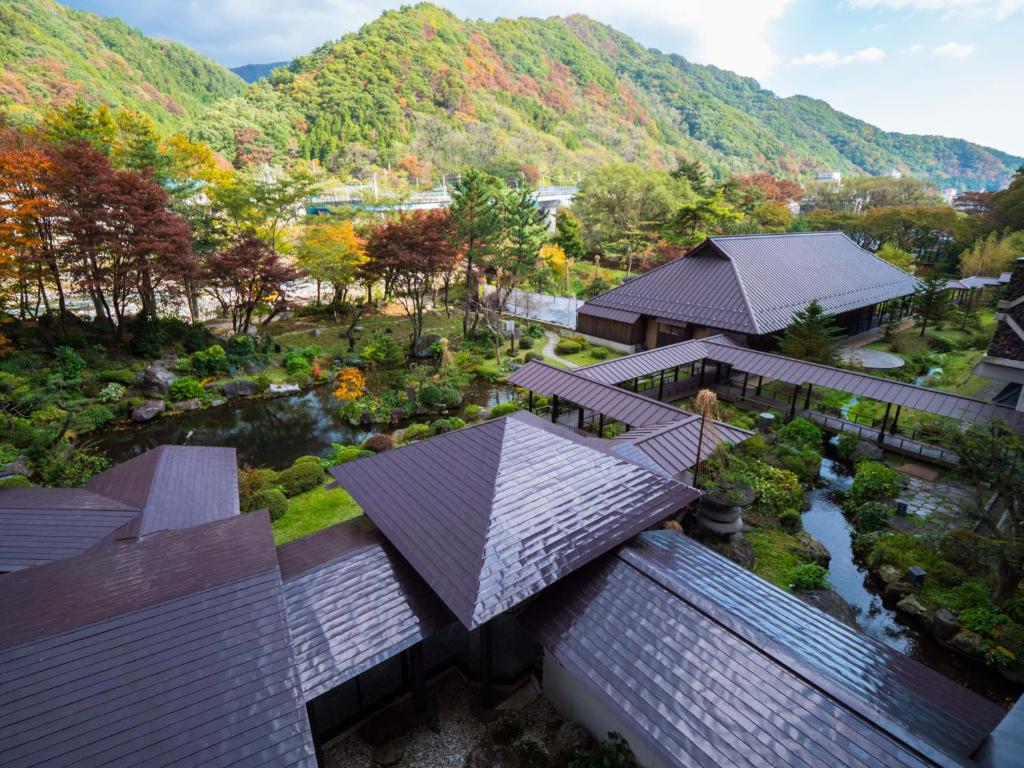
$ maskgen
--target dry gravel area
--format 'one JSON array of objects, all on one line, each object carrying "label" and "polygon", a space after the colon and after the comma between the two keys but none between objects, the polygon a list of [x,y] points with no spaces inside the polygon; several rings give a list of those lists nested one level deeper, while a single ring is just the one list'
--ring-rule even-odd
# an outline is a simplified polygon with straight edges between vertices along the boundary
[{"label": "dry gravel area", "polygon": [[[481,723],[470,709],[476,691],[457,674],[450,674],[435,685],[430,692],[437,702],[439,717],[436,731],[426,726],[418,726],[396,741],[404,748],[403,758],[393,765],[403,768],[463,768],[467,755],[478,743],[487,742],[513,745],[520,756],[522,768],[544,768],[553,738],[563,720],[541,694],[517,711],[500,711],[495,722]],[[372,757],[374,750],[354,732],[326,746],[324,763],[330,768],[378,768]]]}]

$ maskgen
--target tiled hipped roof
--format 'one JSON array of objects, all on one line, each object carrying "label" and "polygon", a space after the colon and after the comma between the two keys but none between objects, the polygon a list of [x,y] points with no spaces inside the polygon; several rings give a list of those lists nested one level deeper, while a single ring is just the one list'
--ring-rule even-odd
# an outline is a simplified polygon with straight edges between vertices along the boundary
[{"label": "tiled hipped roof", "polygon": [[828,314],[837,314],[908,295],[916,289],[917,279],[864,250],[840,232],[763,235],[718,236],[710,238],[687,255],[630,281],[585,303],[583,312],[601,317],[601,309],[644,315],[756,335],[782,330],[790,324],[794,313],[817,299]]},{"label": "tiled hipped roof", "polygon": [[1017,361],[1024,361],[1024,258],[1018,259],[1002,299],[999,304],[998,316],[999,320],[987,353],[989,357]]}]

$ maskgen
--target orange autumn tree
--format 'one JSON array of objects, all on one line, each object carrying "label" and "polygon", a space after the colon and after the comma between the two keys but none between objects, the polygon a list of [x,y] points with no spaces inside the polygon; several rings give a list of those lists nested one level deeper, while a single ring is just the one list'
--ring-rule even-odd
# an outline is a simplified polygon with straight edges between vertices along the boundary
[{"label": "orange autumn tree", "polygon": [[329,305],[336,316],[338,307],[345,302],[349,290],[359,277],[361,269],[368,261],[363,241],[357,234],[351,221],[343,220],[316,220],[320,217],[312,217],[314,221],[305,226],[296,254],[296,261],[317,283],[319,301],[321,284],[331,285],[333,292]]},{"label": "orange autumn tree", "polygon": [[338,371],[335,377],[335,388],[333,394],[338,401],[345,402],[351,401],[359,398],[365,391],[365,380],[361,372],[357,368],[349,367]]}]

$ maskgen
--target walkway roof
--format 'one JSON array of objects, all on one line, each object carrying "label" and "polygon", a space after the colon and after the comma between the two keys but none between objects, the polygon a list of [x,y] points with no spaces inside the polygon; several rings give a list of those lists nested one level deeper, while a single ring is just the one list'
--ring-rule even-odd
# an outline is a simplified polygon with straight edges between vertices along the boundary
[{"label": "walkway roof", "polygon": [[673,531],[645,532],[615,555],[604,558],[547,591],[522,617],[551,655],[670,766],[855,766],[859,768],[962,764],[1005,714],[1002,709],[916,662],[836,621],[707,548]]},{"label": "walkway roof", "polygon": [[793,314],[817,299],[827,313],[833,315],[913,294],[919,281],[857,245],[841,232],[713,236],[685,256],[635,278],[610,291],[588,300],[581,311],[593,315],[602,308],[758,335],[782,330],[792,322]]},{"label": "walkway roof", "polygon": [[202,766],[210,768],[239,765],[316,766],[308,725],[295,670],[279,570],[267,515],[263,511],[165,534],[129,544],[112,542],[75,557],[3,576],[0,586],[0,614],[5,618],[0,637],[0,751],[7,766]]},{"label": "walkway roof", "polygon": [[[713,453],[720,443],[740,444],[755,433],[721,422],[713,422],[714,426],[700,434],[702,417],[696,414],[692,414],[687,417],[667,424],[632,429],[616,437],[613,441],[631,443],[671,475],[690,469]],[[699,458],[697,444],[701,444]]]},{"label": "walkway roof", "polygon": [[737,370],[795,385],[812,384],[880,401],[966,421],[981,422],[1000,419],[1014,426],[1024,423],[1022,415],[1010,408],[959,395],[939,391],[859,372],[794,359],[771,353],[744,348],[718,336],[705,339],[687,341],[577,369],[570,374],[607,384],[614,379],[625,381],[703,359],[731,365]]},{"label": "walkway roof", "polygon": [[334,467],[330,474],[351,494],[377,526],[462,623],[470,629],[511,608],[649,526],[674,514],[700,496],[695,489],[651,472],[591,441],[528,413],[522,412]]},{"label": "walkway roof", "polygon": [[509,376],[508,382],[544,396],[557,396],[632,426],[641,426],[666,423],[688,415],[685,411],[658,400],[584,377],[534,359]]},{"label": "walkway roof", "polygon": [[378,531],[372,530],[365,518],[356,518],[278,547],[289,623],[300,683],[306,700],[311,700],[409,648],[455,620],[430,589]]}]

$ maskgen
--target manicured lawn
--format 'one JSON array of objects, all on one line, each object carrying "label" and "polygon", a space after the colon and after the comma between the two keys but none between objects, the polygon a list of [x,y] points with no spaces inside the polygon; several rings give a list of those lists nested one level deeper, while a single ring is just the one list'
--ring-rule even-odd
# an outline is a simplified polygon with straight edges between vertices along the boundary
[{"label": "manicured lawn", "polygon": [[[579,366],[584,366],[616,358],[623,356],[624,354],[610,349],[591,345],[585,349],[577,353],[567,354],[558,356],[567,361],[574,363]],[[607,353],[605,357],[600,359],[593,356],[593,350],[596,348],[606,349]]]},{"label": "manicured lawn", "polygon": [[788,591],[791,573],[795,567],[803,563],[790,549],[794,542],[794,537],[780,530],[762,529],[760,530],[748,530],[745,534],[754,552],[755,557],[754,572],[767,580]]},{"label": "manicured lawn", "polygon": [[330,490],[322,487],[295,497],[289,500],[287,512],[272,524],[275,542],[279,545],[352,518],[362,514],[361,509],[347,492],[341,488]]}]

